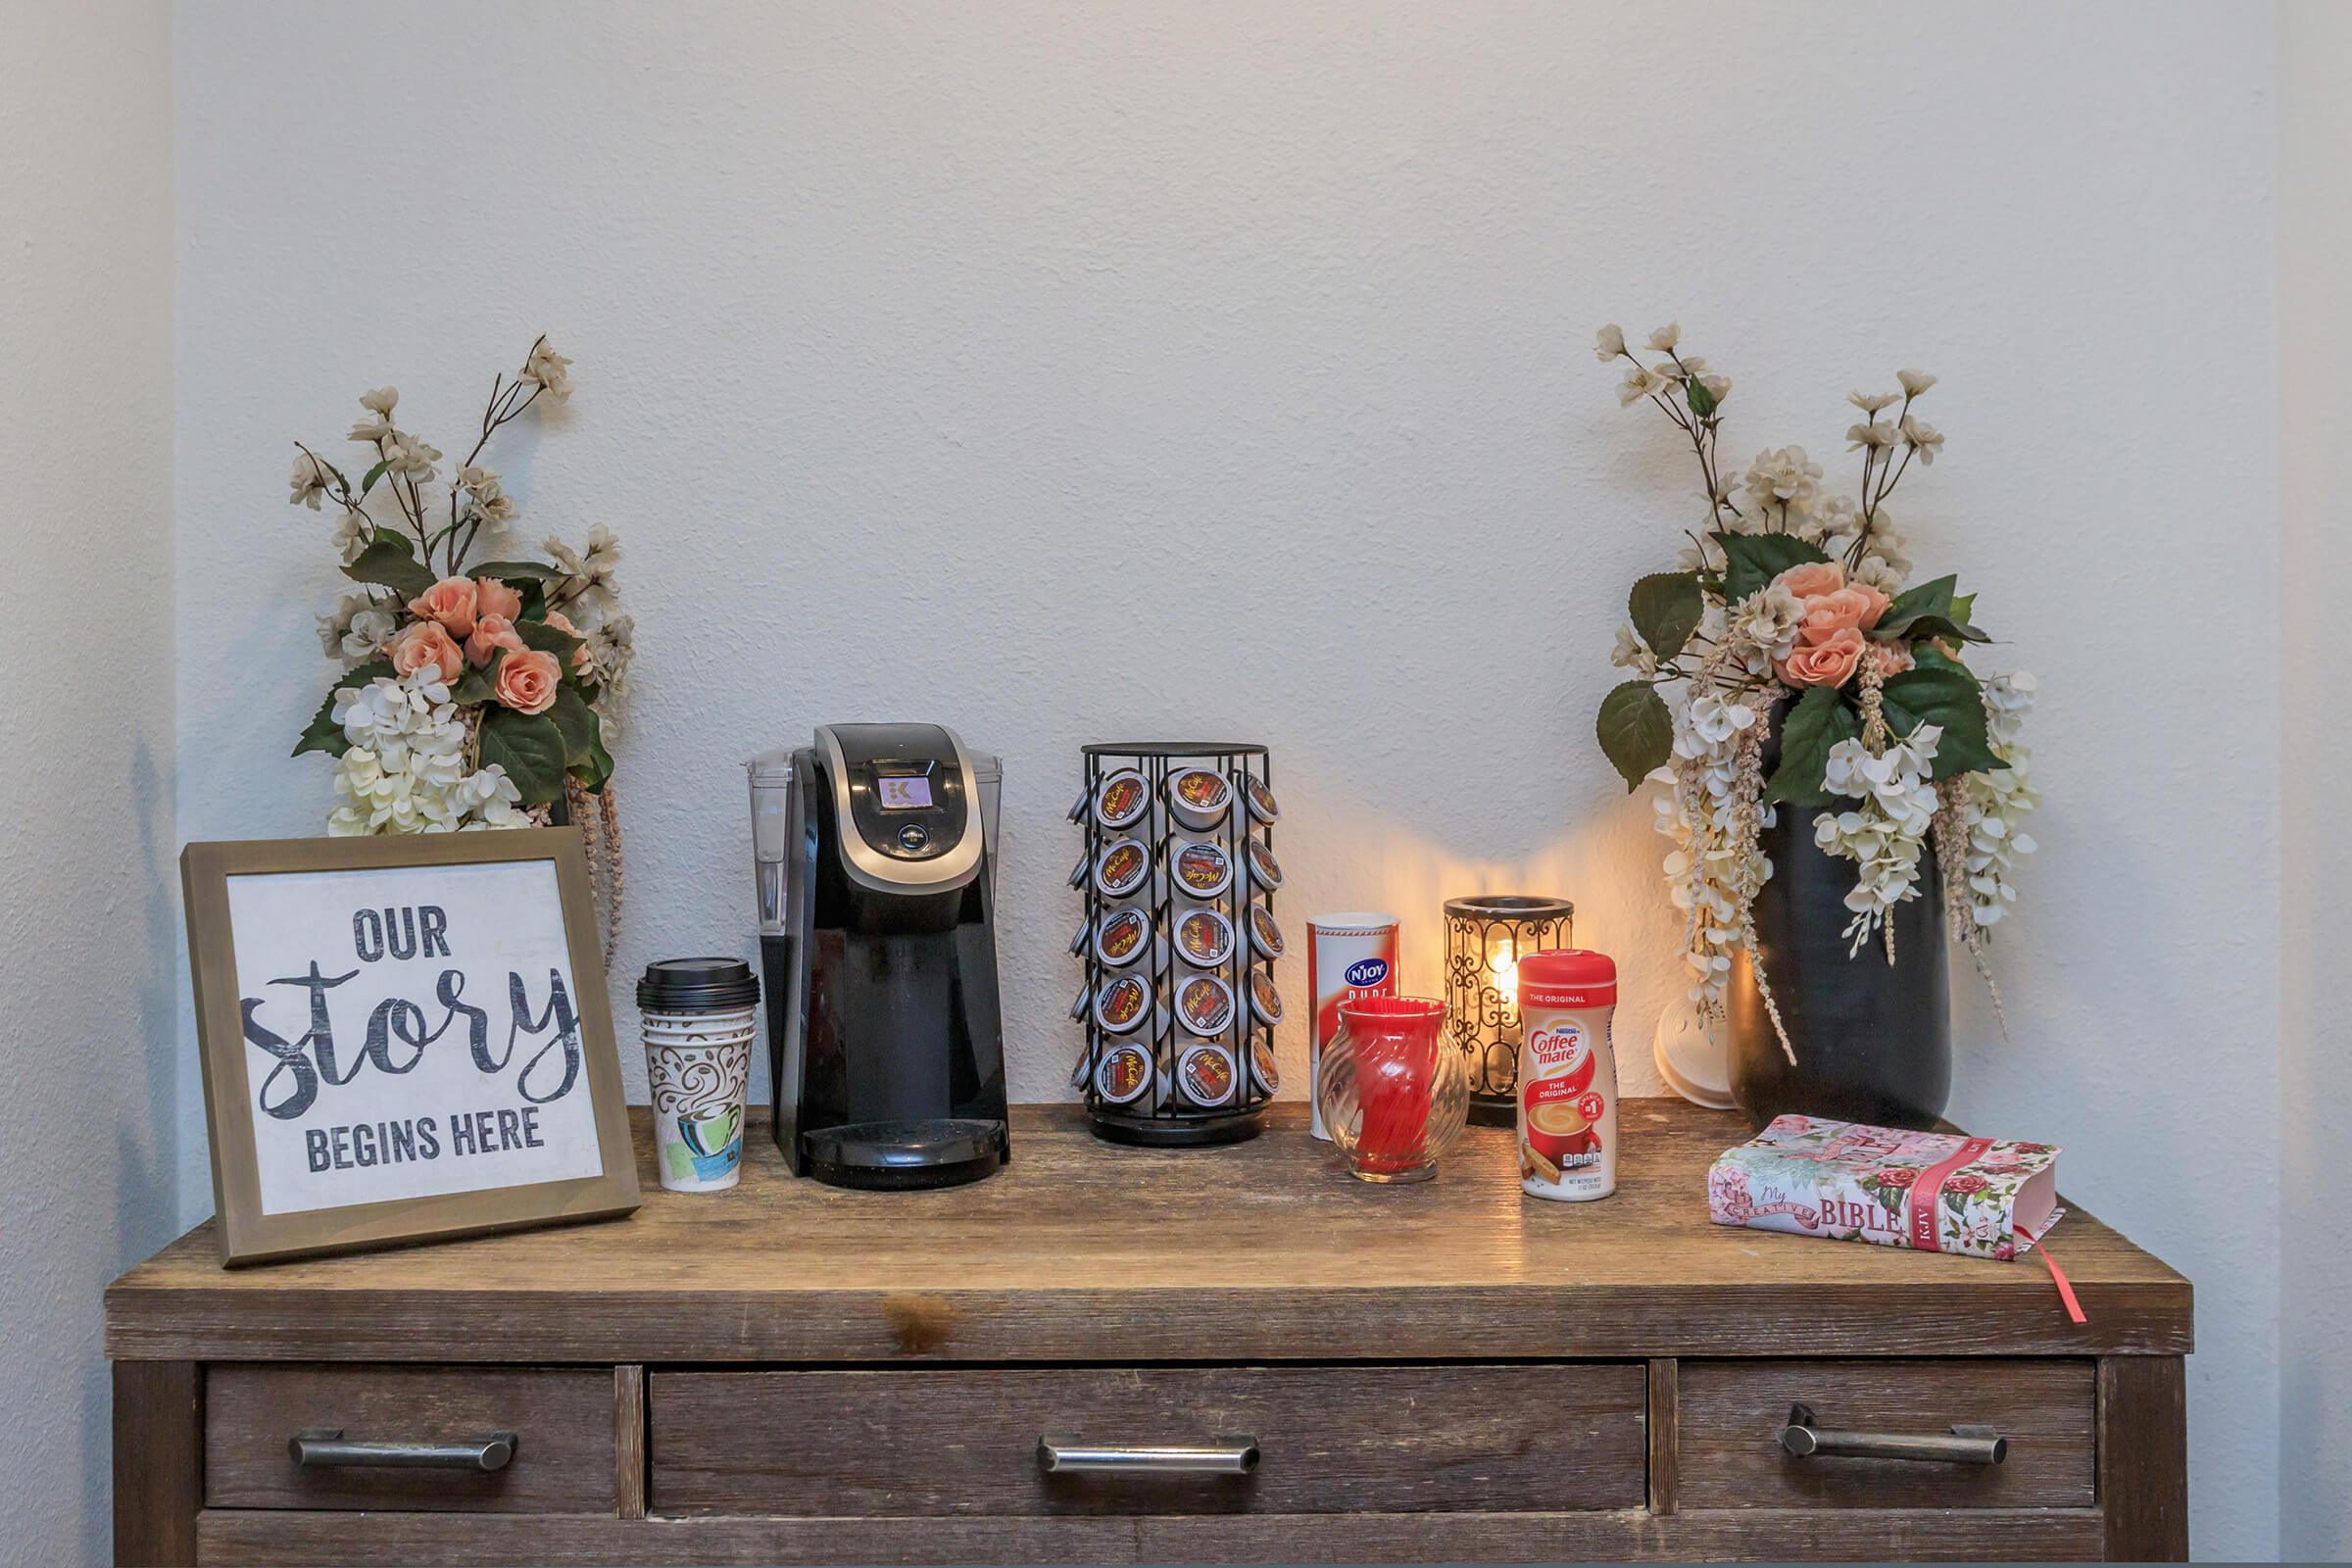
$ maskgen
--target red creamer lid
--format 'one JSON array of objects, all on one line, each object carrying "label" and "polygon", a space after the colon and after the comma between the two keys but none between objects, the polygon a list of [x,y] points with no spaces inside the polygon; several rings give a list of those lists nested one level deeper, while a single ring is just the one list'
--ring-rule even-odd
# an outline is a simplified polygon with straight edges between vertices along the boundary
[{"label": "red creamer lid", "polygon": [[1516,972],[1520,1007],[1577,1007],[1613,1005],[1616,999],[1616,969],[1613,959],[1604,955],[1587,950],[1556,950],[1528,955],[1517,961]]}]

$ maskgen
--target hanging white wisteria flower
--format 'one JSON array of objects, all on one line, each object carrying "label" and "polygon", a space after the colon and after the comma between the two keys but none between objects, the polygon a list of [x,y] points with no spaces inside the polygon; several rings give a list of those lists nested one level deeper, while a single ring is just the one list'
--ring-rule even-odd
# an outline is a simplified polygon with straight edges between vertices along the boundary
[{"label": "hanging white wisteria flower", "polygon": [[1984,932],[2014,903],[2013,871],[2034,843],[2017,825],[2036,802],[2019,727],[2035,690],[2027,674],[1979,681],[1966,659],[1985,639],[1953,576],[1911,585],[1912,557],[1886,505],[1915,459],[1924,469],[1942,456],[1945,440],[1914,408],[1936,378],[1914,368],[1896,372],[1897,391],[1853,391],[1846,448],[1861,458],[1855,493],[1831,494],[1821,465],[1796,445],[1764,449],[1740,471],[1720,457],[1721,408],[1731,383],[1682,348],[1678,323],[1657,329],[1638,353],[1614,323],[1595,333],[1595,356],[1625,368],[1621,403],[1652,402],[1682,433],[1700,466],[1702,521],[1688,531],[1676,567],[1638,580],[1610,661],[1631,675],[1606,694],[1596,723],[1599,744],[1632,789],[1648,778],[1671,787],[1657,803],[1657,826],[1678,844],[1664,863],[1675,906],[1686,912],[1692,997],[1717,1015],[1737,951],[1747,951],[1763,1005],[1787,1054],[1795,1058],[1756,951],[1752,901],[1773,870],[1757,840],[1779,805],[1815,810],[1816,845],[1856,864],[1849,955],[1880,931],[1893,959],[1892,910],[1920,895],[1932,850],[1947,926],[1984,968]]},{"label": "hanging white wisteria flower", "polygon": [[1858,808],[1821,813],[1815,820],[1815,842],[1827,854],[1854,861],[1860,869],[1855,886],[1843,900],[1855,915],[1842,932],[1849,939],[1849,956],[1883,924],[1897,904],[1917,897],[1920,861],[1937,803],[1930,777],[1941,730],[1936,724],[1920,723],[1907,739],[1873,755],[1859,738],[1833,745],[1825,768],[1825,786],[1833,793],[1858,800]]}]

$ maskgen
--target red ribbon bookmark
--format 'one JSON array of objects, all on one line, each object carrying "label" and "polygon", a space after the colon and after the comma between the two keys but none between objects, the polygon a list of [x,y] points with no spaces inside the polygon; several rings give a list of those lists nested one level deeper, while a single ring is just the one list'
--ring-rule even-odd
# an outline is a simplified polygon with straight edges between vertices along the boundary
[{"label": "red ribbon bookmark", "polygon": [[2045,1243],[2021,1229],[2018,1234],[2035,1245],[2035,1250],[2045,1264],[2072,1322],[2079,1325],[2086,1324],[2087,1319],[2065,1273]]}]

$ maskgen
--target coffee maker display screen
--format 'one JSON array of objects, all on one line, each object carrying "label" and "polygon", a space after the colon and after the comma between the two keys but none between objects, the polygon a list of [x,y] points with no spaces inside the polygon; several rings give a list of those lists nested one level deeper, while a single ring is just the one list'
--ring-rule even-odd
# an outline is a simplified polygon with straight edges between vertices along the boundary
[{"label": "coffee maker display screen", "polygon": [[929,809],[934,805],[928,777],[901,775],[878,775],[876,779],[876,803],[882,810]]}]

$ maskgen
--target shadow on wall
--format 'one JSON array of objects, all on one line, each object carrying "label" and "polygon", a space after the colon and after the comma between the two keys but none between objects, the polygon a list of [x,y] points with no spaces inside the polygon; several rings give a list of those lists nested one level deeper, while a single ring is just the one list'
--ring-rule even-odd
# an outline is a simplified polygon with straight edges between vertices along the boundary
[{"label": "shadow on wall", "polygon": [[[168,784],[147,745],[139,744],[130,770],[137,842],[127,873],[140,889],[137,952],[146,961],[124,977],[130,1019],[130,1037],[116,1041],[117,1054],[91,1062],[105,1092],[141,1108],[142,1115],[116,1117],[116,1186],[111,1229],[103,1245],[92,1248],[93,1279],[60,1304],[78,1327],[99,1322],[99,1292],[119,1274],[176,1235],[178,971],[175,956],[179,942],[176,857],[172,845],[157,835],[172,818]],[[104,1497],[113,1463],[111,1370],[100,1344],[77,1370],[83,1473]],[[84,1517],[81,1561],[112,1561],[111,1510],[102,1504]]]}]

